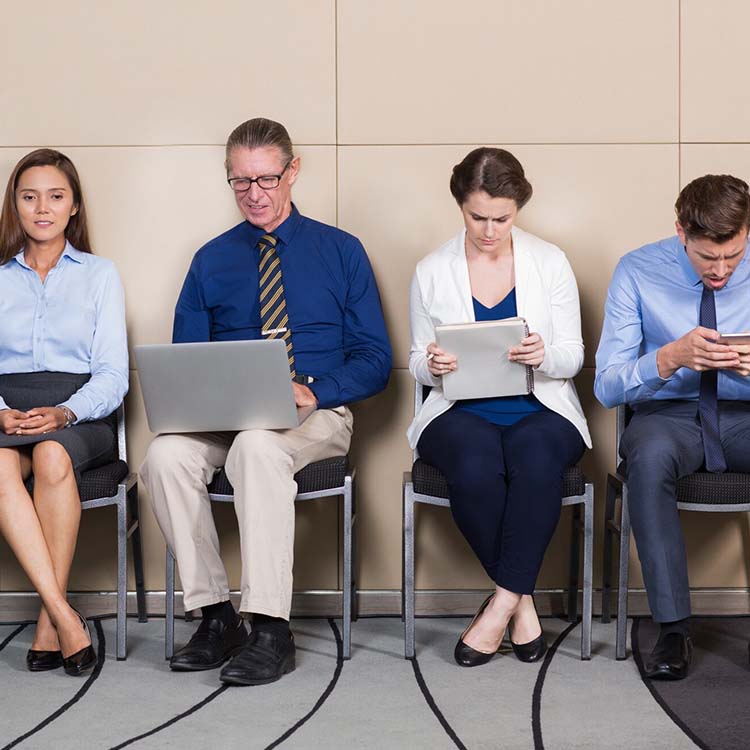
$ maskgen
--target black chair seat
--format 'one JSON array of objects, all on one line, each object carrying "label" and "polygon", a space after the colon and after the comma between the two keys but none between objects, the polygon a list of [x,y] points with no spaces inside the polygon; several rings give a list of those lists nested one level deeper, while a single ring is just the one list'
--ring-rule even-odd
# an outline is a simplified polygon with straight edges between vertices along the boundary
[{"label": "black chair seat", "polygon": [[[311,463],[298,472],[294,478],[298,486],[298,493],[320,491],[343,486],[348,469],[348,456],[339,456]],[[209,494],[226,495],[234,495],[234,490],[222,468],[215,476],[208,488]]]},{"label": "black chair seat", "polygon": [[80,501],[84,501],[115,496],[118,491],[118,484],[130,473],[126,461],[118,460],[81,473],[79,487]]},{"label": "black chair seat", "polygon": [[697,472],[678,480],[676,493],[677,501],[684,503],[709,504],[750,504],[750,474],[730,472],[719,474],[704,472]]},{"label": "black chair seat", "polygon": [[[443,476],[436,468],[420,459],[413,464],[412,471],[412,479],[415,493],[448,499],[450,495],[446,481]],[[585,494],[585,481],[583,473],[579,466],[567,468],[564,475],[563,490],[563,497],[577,496]]]}]

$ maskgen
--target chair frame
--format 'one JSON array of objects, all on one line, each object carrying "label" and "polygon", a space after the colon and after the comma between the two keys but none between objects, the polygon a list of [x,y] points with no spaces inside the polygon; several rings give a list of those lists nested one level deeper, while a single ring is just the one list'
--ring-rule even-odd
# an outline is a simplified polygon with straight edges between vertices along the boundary
[{"label": "chair frame", "polygon": [[[594,499],[594,484],[585,481],[585,493],[562,498],[562,506],[573,506],[571,556],[570,560],[568,598],[568,621],[573,622],[577,621],[578,603],[578,580],[580,560],[580,537],[583,536],[583,560],[581,660],[589,660],[591,656],[593,585]],[[403,538],[402,615],[404,622],[404,651],[406,660],[415,657],[415,627],[415,505],[419,503],[442,507],[450,507],[450,499],[418,493],[414,489],[411,471],[404,472],[402,485],[403,501]],[[417,382],[415,386],[415,415],[422,406],[422,386]],[[418,460],[416,449],[413,453],[413,461]],[[583,521],[581,521],[581,505],[583,509]]]},{"label": "chair frame", "polygon": [[[138,622],[147,622],[142,547],[140,531],[137,476],[134,472],[130,472],[118,485],[117,493],[110,497],[105,497],[82,501],[80,507],[84,510],[115,505],[117,509],[117,595],[116,656],[117,660],[125,660],[127,655],[127,589],[128,539],[132,539],[134,569],[136,588]],[[118,459],[127,462],[124,408],[122,403],[117,410]]]},{"label": "chair frame", "polygon": [[[343,656],[345,660],[351,659],[351,622],[357,618],[356,578],[355,573],[356,551],[356,536],[354,532],[354,524],[356,520],[355,495],[355,481],[356,469],[348,469],[342,485],[332,488],[300,493],[295,498],[295,503],[305,501],[342,496],[343,535],[342,588]],[[165,657],[168,661],[174,653],[174,627],[175,559],[167,546],[166,555]],[[234,503],[234,495],[209,493],[209,500],[215,502]]]},{"label": "chair frame", "polygon": [[[629,514],[627,478],[617,470],[607,475],[607,489],[604,524],[604,539],[602,605],[601,623],[609,623],[611,619],[610,610],[612,579],[613,536],[619,536],[618,587],[617,597],[618,601],[616,633],[616,659],[623,660],[627,658],[626,637],[631,527]],[[705,512],[750,512],[750,501],[746,503],[693,503],[677,502],[678,510]],[[615,452],[616,466],[620,461],[619,447],[621,439],[628,421],[628,408],[625,404],[617,407],[617,430]],[[615,519],[615,511],[618,497],[620,501],[619,524]]]}]

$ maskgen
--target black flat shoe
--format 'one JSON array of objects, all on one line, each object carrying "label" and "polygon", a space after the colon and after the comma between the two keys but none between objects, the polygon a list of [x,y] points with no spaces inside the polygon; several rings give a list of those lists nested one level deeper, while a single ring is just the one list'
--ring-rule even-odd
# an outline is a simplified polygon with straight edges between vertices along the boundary
[{"label": "black flat shoe", "polygon": [[261,685],[278,681],[283,675],[294,671],[296,651],[292,632],[286,638],[269,631],[253,630],[242,650],[221,670],[220,679],[225,684],[245,686]]},{"label": "black flat shoe", "polygon": [[659,637],[647,663],[645,669],[646,676],[651,679],[670,680],[681,680],[687,676],[691,662],[692,654],[692,641],[690,637],[674,632]]},{"label": "black flat shoe", "polygon": [[71,676],[80,676],[94,667],[97,662],[97,656],[91,644],[91,634],[87,623],[81,614],[74,609],[80,620],[84,629],[89,637],[90,644],[82,649],[67,657],[62,657],[62,662],[65,673]]},{"label": "black flat shoe", "polygon": [[529,663],[538,661],[543,657],[547,650],[547,643],[542,632],[538,637],[529,642],[522,644],[517,644],[510,640],[513,652],[520,661]]},{"label": "black flat shoe", "polygon": [[187,644],[176,652],[170,660],[170,668],[174,671],[200,671],[218,668],[228,659],[235,655],[243,646],[247,642],[248,634],[242,618],[237,615],[235,621],[231,626],[227,626],[221,618],[204,618]]},{"label": "black flat shoe", "polygon": [[462,633],[454,649],[454,659],[459,666],[466,667],[473,667],[485,664],[491,660],[500,649],[500,646],[496,651],[490,652],[485,652],[477,650],[464,643],[463,638],[484,611],[493,597],[494,592],[483,602],[469,625]]},{"label": "black flat shoe", "polygon": [[38,672],[54,670],[63,666],[63,660],[61,650],[54,651],[38,650],[28,649],[26,656],[26,661],[27,669],[32,672]]}]

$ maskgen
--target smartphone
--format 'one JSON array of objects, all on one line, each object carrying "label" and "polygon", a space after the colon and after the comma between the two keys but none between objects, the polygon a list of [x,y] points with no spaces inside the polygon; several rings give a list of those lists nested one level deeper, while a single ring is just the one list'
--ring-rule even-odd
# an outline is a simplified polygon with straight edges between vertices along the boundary
[{"label": "smartphone", "polygon": [[717,343],[723,344],[727,344],[750,345],[750,333],[728,333],[720,334]]}]

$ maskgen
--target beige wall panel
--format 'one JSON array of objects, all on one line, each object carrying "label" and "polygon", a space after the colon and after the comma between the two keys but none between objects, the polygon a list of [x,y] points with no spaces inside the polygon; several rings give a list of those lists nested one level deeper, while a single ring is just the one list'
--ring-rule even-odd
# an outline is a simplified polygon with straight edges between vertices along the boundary
[{"label": "beige wall panel", "polygon": [[[172,147],[168,148],[74,148],[65,150],[77,166],[84,187],[96,251],[116,263],[126,289],[129,345],[170,341],[175,303],[193,255],[205,242],[241,221],[223,169],[223,147]],[[334,224],[336,219],[336,162],[334,146],[301,147],[302,170],[294,191],[295,200],[300,210],[322,221]],[[0,183],[4,185],[15,163],[26,153],[27,149],[0,149]]]},{"label": "beige wall panel", "polygon": [[352,463],[356,468],[357,521],[355,531],[357,535],[358,589],[399,589],[401,584],[402,474],[411,467],[411,452],[404,434],[413,416],[413,381],[407,370],[393,370],[386,391],[354,406],[354,435],[351,454]]},{"label": "beige wall panel", "polygon": [[[534,197],[520,215],[518,225],[564,248],[580,284],[586,364],[592,366],[603,319],[607,285],[619,257],[631,249],[673,233],[673,205],[678,189],[678,147],[666,145],[549,146],[525,145],[511,147],[523,164],[534,189]],[[454,235],[462,225],[461,215],[448,189],[451,168],[472,148],[467,146],[375,147],[340,147],[339,152],[339,225],[362,238],[376,270],[394,352],[394,367],[407,368],[410,338],[408,319],[409,284],[417,261]]]},{"label": "beige wall panel", "polygon": [[417,0],[407,3],[392,0],[376,3],[338,0],[339,140],[344,143],[447,143],[483,141],[530,142],[661,142],[677,140],[678,124],[678,2],[630,2],[575,0],[570,2],[479,0],[458,4]]},{"label": "beige wall panel", "polygon": [[747,94],[747,30],[750,25],[750,5],[744,0],[722,0],[718,2],[706,2],[702,0],[681,0],[681,137],[682,141],[745,142],[750,141],[750,112]]},{"label": "beige wall panel", "polygon": [[705,174],[732,174],[750,183],[750,144],[684,144],[681,149],[681,181],[683,186],[692,180]]},{"label": "beige wall panel", "polygon": [[209,0],[112,3],[58,3],[42,0],[34,5],[33,23],[23,4],[3,4],[3,25],[14,33],[4,35],[0,83],[5,111],[14,113],[0,123],[0,143],[7,145],[45,144],[90,145],[223,143],[231,129],[250,117],[262,115],[285,122],[297,143],[333,143],[335,139],[335,4],[333,0],[294,1],[226,0],[218,4]]}]

